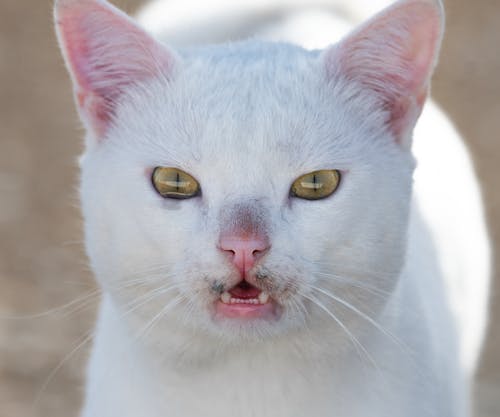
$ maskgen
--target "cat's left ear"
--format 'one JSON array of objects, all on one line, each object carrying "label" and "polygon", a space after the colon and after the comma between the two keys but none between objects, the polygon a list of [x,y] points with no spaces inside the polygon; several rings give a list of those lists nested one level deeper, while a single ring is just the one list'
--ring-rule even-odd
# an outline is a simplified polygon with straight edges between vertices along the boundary
[{"label": "cat's left ear", "polygon": [[55,11],[56,31],[65,60],[73,81],[78,110],[83,121],[97,142],[104,137],[112,121],[121,98],[127,90],[137,84],[153,78],[169,79],[178,60],[174,53],[156,41],[130,19],[127,15],[104,0],[56,0]]},{"label": "cat's left ear", "polygon": [[400,0],[394,5],[384,10],[348,36],[338,44],[325,51],[323,57],[328,77],[332,79],[356,83],[361,88],[376,97],[378,105],[387,112],[387,126],[401,146],[409,147],[411,143],[411,132],[420,114],[429,89],[431,75],[435,67],[444,29],[444,12],[440,0]]}]

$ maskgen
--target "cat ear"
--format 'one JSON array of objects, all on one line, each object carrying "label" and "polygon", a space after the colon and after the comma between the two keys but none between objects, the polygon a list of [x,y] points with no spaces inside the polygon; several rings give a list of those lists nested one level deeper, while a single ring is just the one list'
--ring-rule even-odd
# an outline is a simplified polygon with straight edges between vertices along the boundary
[{"label": "cat ear", "polygon": [[55,9],[56,31],[65,60],[73,81],[77,104],[82,120],[98,140],[104,136],[113,118],[119,98],[126,89],[135,84],[151,78],[160,76],[168,78],[175,63],[174,55],[148,35],[125,14],[103,0],[56,0]]},{"label": "cat ear", "polygon": [[375,94],[380,104],[388,113],[387,124],[397,141],[406,146],[410,146],[412,130],[420,114],[429,89],[431,75],[436,64],[443,33],[444,15],[440,0],[402,0],[378,14],[339,43],[324,52],[324,60],[329,78],[342,79],[355,82],[362,88]]}]

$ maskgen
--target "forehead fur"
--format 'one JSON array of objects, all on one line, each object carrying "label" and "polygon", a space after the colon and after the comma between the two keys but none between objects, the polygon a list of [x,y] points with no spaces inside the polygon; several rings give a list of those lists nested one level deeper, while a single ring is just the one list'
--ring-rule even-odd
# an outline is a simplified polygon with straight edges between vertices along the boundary
[{"label": "forehead fur", "polygon": [[287,165],[293,170],[322,168],[334,162],[341,168],[343,163],[360,157],[362,148],[367,155],[367,147],[391,145],[387,138],[378,139],[373,136],[383,136],[383,110],[373,112],[370,95],[361,98],[359,88],[340,79],[328,79],[319,53],[291,45],[253,41],[247,41],[199,49],[185,50],[171,80],[159,77],[130,90],[118,110],[115,126],[109,133],[109,141],[123,149],[131,146],[138,155],[147,156],[148,162],[156,164],[174,164],[189,169],[194,162],[202,160],[212,166],[221,162],[221,158],[230,158],[223,163],[238,167],[257,159],[263,163]]}]

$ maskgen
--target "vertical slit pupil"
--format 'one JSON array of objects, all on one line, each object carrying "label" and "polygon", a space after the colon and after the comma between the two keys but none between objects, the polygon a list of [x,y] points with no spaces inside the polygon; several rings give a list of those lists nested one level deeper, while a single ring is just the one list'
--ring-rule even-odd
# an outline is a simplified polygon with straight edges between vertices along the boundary
[{"label": "vertical slit pupil", "polygon": [[178,171],[176,174],[176,191],[179,191],[180,175]]}]

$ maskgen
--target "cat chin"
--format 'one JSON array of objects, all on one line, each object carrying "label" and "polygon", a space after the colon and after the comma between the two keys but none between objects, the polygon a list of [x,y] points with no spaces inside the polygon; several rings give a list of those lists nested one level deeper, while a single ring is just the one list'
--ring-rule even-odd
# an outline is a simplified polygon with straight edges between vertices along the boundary
[{"label": "cat chin", "polygon": [[[314,318],[315,324],[311,325],[305,316],[295,316],[285,309],[279,320],[268,320],[260,318],[251,320],[229,319],[215,321],[211,318],[194,320],[187,326],[181,321],[174,322],[148,337],[143,346],[149,352],[148,357],[160,359],[162,364],[183,371],[205,367],[212,368],[226,362],[229,357],[244,353],[250,357],[263,352],[284,352],[296,359],[316,361],[320,358],[325,361],[348,353],[352,347],[342,333],[327,321]],[[325,339],[332,341],[325,345]]]}]

